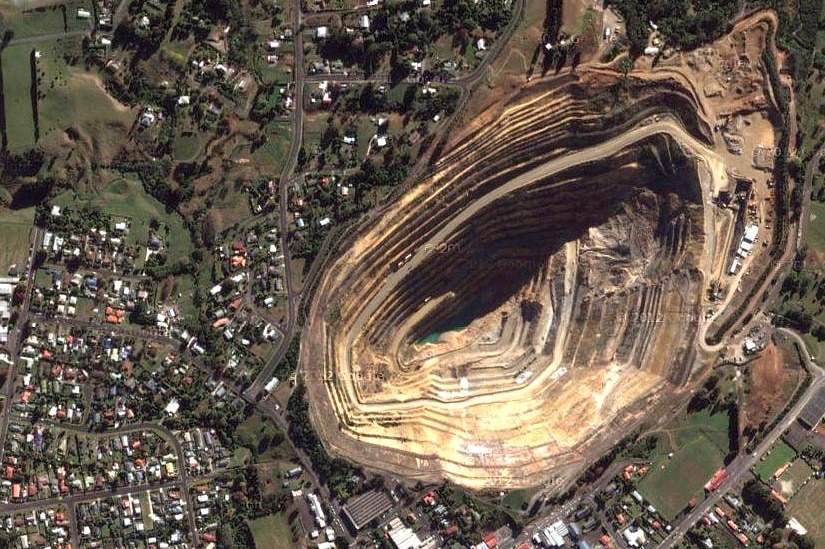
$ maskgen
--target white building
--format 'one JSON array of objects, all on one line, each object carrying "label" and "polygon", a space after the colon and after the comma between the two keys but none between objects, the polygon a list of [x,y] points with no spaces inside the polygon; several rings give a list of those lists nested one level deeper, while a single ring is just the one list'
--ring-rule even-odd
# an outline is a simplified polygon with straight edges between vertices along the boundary
[{"label": "white building", "polygon": [[264,388],[267,393],[271,393],[278,385],[279,384],[279,380],[277,377],[273,377],[265,386]]},{"label": "white building", "polygon": [[757,225],[751,225],[746,228],[737,253],[738,257],[744,258],[749,255],[757,239],[759,229]]},{"label": "white building", "polygon": [[310,505],[310,508],[315,516],[316,525],[320,528],[326,528],[326,517],[322,507],[319,499],[316,494],[309,493],[311,494],[306,495]]},{"label": "white building", "polygon": [[622,532],[622,535],[625,539],[630,547],[640,547],[647,543],[646,532],[637,526],[630,526]]},{"label": "white building", "polygon": [[404,525],[398,517],[390,520],[388,535],[393,546],[397,549],[419,549],[422,544],[416,533]]}]

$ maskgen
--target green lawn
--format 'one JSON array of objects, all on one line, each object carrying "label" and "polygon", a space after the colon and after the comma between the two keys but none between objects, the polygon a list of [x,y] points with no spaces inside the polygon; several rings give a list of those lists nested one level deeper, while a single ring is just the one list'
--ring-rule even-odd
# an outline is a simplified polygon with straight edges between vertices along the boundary
[{"label": "green lawn", "polygon": [[200,153],[203,146],[200,133],[195,132],[183,132],[175,136],[173,147],[173,156],[178,160],[188,162],[194,161]]},{"label": "green lawn", "polygon": [[245,447],[238,447],[234,452],[230,460],[229,467],[237,467],[245,465],[247,461],[251,456],[250,450]]},{"label": "green lawn", "polygon": [[667,520],[672,520],[689,502],[694,497],[702,498],[704,485],[723,464],[724,454],[715,442],[702,433],[695,433],[692,441],[683,446],[671,459],[661,458],[655,462],[650,471],[639,483],[638,490],[659,512]]},{"label": "green lawn", "polygon": [[265,84],[273,84],[288,85],[292,79],[292,67],[288,64],[279,60],[279,63],[275,65],[268,64],[265,59],[258,62],[258,68],[260,72],[262,80]]},{"label": "green lawn", "polygon": [[755,469],[758,476],[764,481],[769,482],[773,480],[773,474],[786,463],[793,460],[796,456],[795,450],[783,441],[780,441],[772,448],[769,455],[764,456],[762,460],[756,465]]},{"label": "green lawn", "polygon": [[58,34],[66,31],[70,32],[91,29],[91,19],[78,19],[77,14],[78,7],[91,11],[93,0],[78,0],[55,4],[49,6],[30,9],[26,5],[30,2],[20,3],[27,9],[17,9],[12,6],[16,3],[3,2],[0,6],[0,10],[4,23],[13,34],[14,39],[35,37],[43,35]]},{"label": "green lawn", "polygon": [[[254,453],[259,453],[259,458],[276,458],[280,453],[276,449],[283,444],[274,445],[278,438],[283,442],[283,433],[269,421],[258,413],[254,413],[239,425],[237,431],[238,439],[241,445],[249,449]],[[260,444],[265,439],[269,439],[270,443],[265,447]]]},{"label": "green lawn", "polygon": [[97,75],[82,68],[68,66],[66,56],[82,55],[82,37],[74,36],[70,38],[55,40],[47,40],[7,47],[2,54],[2,62],[6,125],[10,149],[17,152],[35,145],[35,122],[32,101],[31,57],[34,51],[40,52],[36,62],[37,72],[37,111],[39,122],[39,139],[44,140],[56,135],[61,135],[70,127],[74,128],[81,137],[93,142],[102,154],[111,153],[117,143],[123,140],[134,121],[136,112],[122,105],[107,94]]},{"label": "green lawn", "polygon": [[291,147],[292,135],[292,124],[287,122],[274,122],[267,125],[264,129],[267,136],[267,140],[265,144],[258,149],[251,155],[254,162],[265,170],[274,174],[279,174],[285,164],[287,155]]},{"label": "green lawn", "polygon": [[522,512],[527,510],[526,507],[532,497],[536,494],[537,490],[535,489],[518,489],[510,492],[506,495],[503,501],[503,505],[517,512]]},{"label": "green lawn", "polygon": [[[729,417],[725,412],[712,414],[708,408],[678,419],[667,429],[668,436],[662,435],[660,447],[651,457],[654,463],[649,472],[639,483],[638,489],[666,519],[671,520],[686,506],[693,497],[702,498],[704,485],[723,464],[724,457],[729,451],[728,429],[729,425]],[[668,458],[669,451],[674,453],[673,458]]]},{"label": "green lawn", "polygon": [[42,289],[50,288],[53,280],[52,276],[46,269],[41,267],[35,273],[35,278],[34,282],[36,287]]},{"label": "green lawn", "polygon": [[320,142],[322,136],[328,125],[327,120],[329,114],[322,111],[320,112],[312,112],[308,113],[304,116],[303,129],[303,144],[310,153]]},{"label": "green lawn", "polygon": [[813,250],[821,253],[825,253],[825,203],[814,201],[810,201],[810,208],[811,220],[809,224],[807,236],[807,242]]},{"label": "green lawn", "polygon": [[358,118],[357,133],[357,158],[359,163],[363,161],[366,157],[367,150],[369,146],[371,137],[376,134],[376,125],[372,122],[368,116],[362,116]]},{"label": "green lawn", "polygon": [[36,144],[35,133],[34,114],[32,108],[32,99],[31,86],[32,82],[31,59],[35,48],[31,45],[20,45],[4,49],[0,58],[3,74],[3,92],[6,122],[6,130],[10,150],[14,152],[31,148]]},{"label": "green lawn", "polygon": [[[688,416],[687,420],[686,427],[677,433],[677,444],[681,446],[690,442],[694,438],[696,431],[704,434],[723,453],[727,453],[729,446],[729,418],[727,414],[723,412],[721,413],[711,414],[709,410],[702,410]],[[720,394],[722,391],[724,380],[720,381]]]},{"label": "green lawn", "polygon": [[270,515],[253,520],[249,524],[255,544],[256,549],[291,549],[296,546],[297,537],[293,535],[286,518],[282,513],[275,515]]},{"label": "green lawn", "polygon": [[825,203],[819,202],[811,200],[811,221],[808,225],[808,245],[815,251],[821,253],[825,253]]},{"label": "green lawn", "polygon": [[11,210],[0,208],[0,276],[5,276],[10,266],[16,263],[21,273],[28,257],[29,235],[34,223],[35,207],[18,210]]},{"label": "green lawn", "polygon": [[102,84],[95,74],[82,69],[68,66],[63,56],[68,45],[52,41],[36,44],[41,54],[38,64],[41,80],[39,105],[41,138],[47,138],[54,134],[59,135],[71,126],[95,142],[100,151],[108,152],[112,145],[122,140],[134,122],[136,112],[120,104],[106,93]]}]

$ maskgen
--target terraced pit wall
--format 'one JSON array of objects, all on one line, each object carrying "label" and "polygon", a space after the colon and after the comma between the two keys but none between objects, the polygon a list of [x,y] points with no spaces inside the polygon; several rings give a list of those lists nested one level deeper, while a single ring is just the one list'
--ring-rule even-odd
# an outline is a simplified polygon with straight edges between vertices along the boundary
[{"label": "terraced pit wall", "polygon": [[[536,179],[503,195],[499,191],[553,161],[561,164],[578,150],[598,147],[607,139],[624,135],[644,113],[669,114],[650,87],[631,110],[592,109],[592,97],[568,78],[520,92],[480,137],[470,130],[435,164],[431,177],[371,220],[370,228],[352,242],[319,284],[306,327],[301,362],[310,395],[312,421],[331,453],[357,458],[364,465],[422,479],[448,477],[469,485],[530,485],[549,478],[569,484],[598,449],[609,449],[616,434],[631,429],[639,417],[634,411],[648,410],[685,379],[693,362],[695,326],[663,318],[664,313],[698,317],[703,276],[696,266],[703,244],[702,198],[695,161],[665,134],[654,131],[623,149]],[[480,329],[504,330],[515,346],[503,363],[474,343],[467,357],[430,362],[416,341],[428,334],[448,327],[464,316],[473,322],[468,334]],[[559,382],[559,391],[575,391],[608,375],[617,388],[633,381],[618,397],[593,405],[577,396],[553,409],[553,399],[528,396],[540,383],[518,397],[509,378],[534,367],[537,377],[551,364],[569,364],[571,374]],[[496,420],[470,404],[453,407],[459,377],[470,379],[467,398],[494,399],[501,411]],[[488,458],[473,454],[481,447],[474,437],[501,448]],[[615,110],[626,122],[599,133]],[[511,426],[503,436],[497,420],[519,421],[518,435]],[[663,90],[678,104],[685,104],[689,95]],[[468,222],[456,226],[452,221],[461,211]],[[453,417],[460,409],[468,414],[465,421]],[[405,265],[417,253],[418,263]],[[394,280],[391,293],[382,289]]]}]

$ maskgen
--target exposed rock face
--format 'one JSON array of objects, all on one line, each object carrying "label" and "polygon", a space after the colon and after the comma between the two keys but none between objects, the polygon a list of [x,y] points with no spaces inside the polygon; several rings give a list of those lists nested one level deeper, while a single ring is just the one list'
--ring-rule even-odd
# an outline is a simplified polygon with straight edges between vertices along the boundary
[{"label": "exposed rock face", "polygon": [[[368,466],[420,478],[446,477],[473,488],[516,487],[552,481],[564,486],[594,457],[685,382],[694,361],[699,304],[707,283],[702,268],[708,254],[704,206],[714,181],[702,175],[704,146],[697,119],[684,124],[670,115],[647,125],[637,124],[648,106],[641,100],[634,111],[612,121],[589,111],[592,106],[570,82],[522,93],[498,113],[496,121],[460,142],[440,161],[434,174],[386,211],[331,268],[318,287],[306,329],[301,362],[310,395],[314,424],[331,450]],[[660,105],[685,100],[666,88]]]}]

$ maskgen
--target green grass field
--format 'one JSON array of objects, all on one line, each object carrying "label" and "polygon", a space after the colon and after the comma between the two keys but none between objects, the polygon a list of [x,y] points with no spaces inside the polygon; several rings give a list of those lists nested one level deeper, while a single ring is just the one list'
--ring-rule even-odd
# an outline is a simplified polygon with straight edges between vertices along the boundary
[{"label": "green grass field", "polygon": [[526,506],[532,497],[537,493],[538,489],[517,489],[519,490],[514,490],[508,493],[503,500],[503,505],[517,512],[522,512],[526,510]]},{"label": "green grass field", "polygon": [[237,467],[245,465],[247,461],[251,458],[251,451],[245,447],[238,447],[234,451],[229,464],[230,467]]},{"label": "green grass field", "polygon": [[292,549],[298,537],[294,535],[287,521],[286,517],[282,514],[265,516],[250,522],[249,525],[257,549]]},{"label": "green grass field", "polygon": [[262,80],[265,84],[271,84],[288,85],[292,79],[292,68],[287,62],[279,61],[279,63],[275,65],[268,64],[265,60],[258,62],[258,69],[260,72]]},{"label": "green grass field", "polygon": [[[59,3],[48,6],[22,10],[9,7],[7,3],[0,7],[4,21],[8,28],[13,34],[14,39],[26,38],[63,33],[64,31],[73,32],[91,28],[91,21],[77,18],[77,8],[83,8],[91,11],[92,5],[92,0],[79,0],[72,2]],[[65,6],[65,18],[64,11],[62,6]]]},{"label": "green grass field", "polygon": [[[690,443],[699,435],[704,435],[723,453],[727,453],[729,444],[728,433],[729,419],[726,413],[711,414],[709,410],[702,410],[681,419],[669,429],[676,446],[671,449],[675,451]],[[724,386],[725,380],[720,381],[720,386]]]},{"label": "green grass field", "polygon": [[35,208],[30,208],[19,210],[11,210],[0,208],[0,276],[5,276],[11,264],[18,264],[21,273],[28,257],[29,235],[34,223]]},{"label": "green grass field", "polygon": [[252,154],[252,158],[256,164],[273,173],[279,173],[283,168],[286,161],[286,157],[291,147],[292,134],[292,124],[288,122],[274,122],[267,125],[264,130],[267,136],[267,142]]},{"label": "green grass field", "polygon": [[54,134],[60,134],[70,127],[84,129],[89,139],[102,150],[106,149],[107,141],[121,140],[133,123],[136,113],[131,109],[120,104],[108,95],[95,74],[67,66],[62,56],[62,48],[53,43],[37,46],[43,50],[38,69],[42,72],[40,90],[42,97],[39,103],[41,137],[46,138]]},{"label": "green grass field", "polygon": [[785,513],[788,518],[795,518],[808,530],[808,534],[814,538],[816,547],[825,547],[825,480],[813,480],[803,487],[789,503]]},{"label": "green grass field", "polygon": [[715,442],[703,433],[695,433],[692,440],[686,444],[670,459],[664,458],[655,462],[651,469],[638,485],[638,490],[660,513],[667,520],[672,520],[689,502],[694,497],[702,498],[704,485],[723,464],[724,454]]},{"label": "green grass field", "polygon": [[811,220],[809,224],[807,236],[808,238],[808,243],[813,250],[820,253],[825,253],[825,203],[815,201],[811,201],[810,206]]},{"label": "green grass field", "polygon": [[[242,445],[248,448],[254,453],[258,453],[259,459],[274,459],[282,457],[286,457],[284,450],[285,446],[283,443],[275,445],[276,437],[280,437],[283,441],[283,433],[269,421],[258,413],[254,413],[242,423],[238,427],[237,431],[238,439]],[[260,446],[261,442],[264,438],[268,438],[271,443],[265,448]]]},{"label": "green grass field", "polygon": [[186,132],[181,134],[177,134],[174,139],[173,148],[173,156],[178,160],[188,162],[194,161],[200,153],[203,147],[203,143],[200,134],[195,132]]},{"label": "green grass field", "polygon": [[31,82],[32,84],[31,58],[34,47],[30,45],[22,45],[4,48],[0,59],[3,73],[3,92],[5,111],[7,136],[10,150],[14,152],[31,148],[36,144],[35,135],[34,114],[32,108]]},{"label": "green grass field", "polygon": [[[729,420],[727,413],[711,414],[709,410],[703,410],[678,419],[659,435],[661,441],[657,449],[650,457],[654,461],[651,469],[638,485],[639,491],[654,505],[664,518],[671,520],[686,506],[693,497],[702,498],[704,485],[722,465],[729,448],[728,430]],[[673,458],[667,458],[670,452],[674,453]]]},{"label": "green grass field", "polygon": [[6,125],[10,149],[17,152],[35,145],[35,128],[31,97],[31,73],[30,56],[34,50],[41,54],[37,61],[39,131],[41,141],[61,135],[71,126],[78,131],[82,139],[88,141],[97,148],[97,152],[105,157],[115,144],[123,140],[134,120],[137,112],[120,104],[109,96],[95,74],[67,64],[65,56],[82,55],[82,37],[74,36],[70,38],[55,40],[46,40],[9,47],[3,51],[2,62],[4,93],[7,120]]},{"label": "green grass field", "polygon": [[766,455],[755,467],[756,472],[760,479],[769,482],[773,480],[773,474],[782,466],[795,458],[796,452],[788,445],[783,441],[781,441],[772,448],[769,455]]}]

